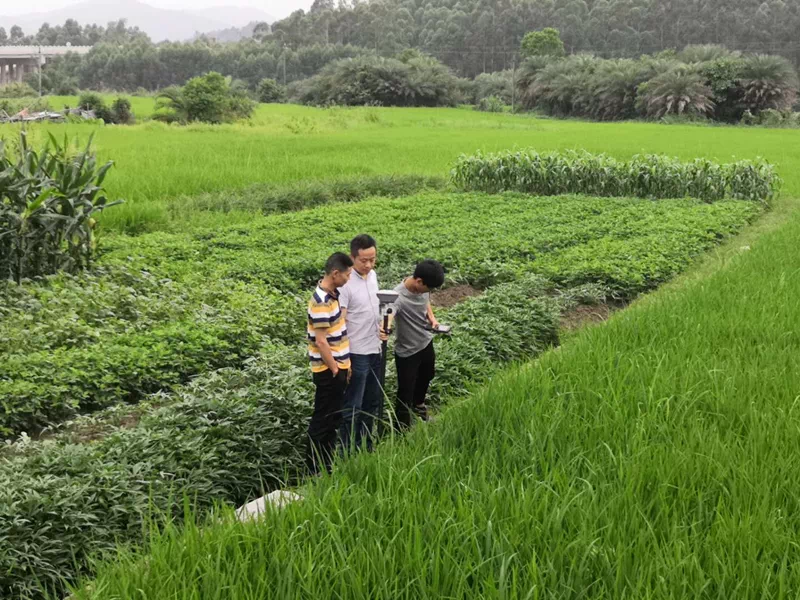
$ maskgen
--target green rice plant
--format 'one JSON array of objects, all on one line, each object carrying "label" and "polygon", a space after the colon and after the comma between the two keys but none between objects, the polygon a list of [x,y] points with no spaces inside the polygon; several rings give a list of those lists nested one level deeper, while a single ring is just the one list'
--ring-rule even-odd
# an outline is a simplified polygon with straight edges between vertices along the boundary
[{"label": "green rice plant", "polygon": [[451,180],[459,189],[489,192],[515,191],[538,195],[581,194],[605,197],[638,197],[656,199],[691,197],[710,202],[728,198],[745,199],[766,203],[771,202],[778,194],[782,182],[774,166],[761,158],[722,164],[706,159],[697,159],[688,162],[662,155],[636,155],[629,161],[619,161],[607,155],[575,151],[542,154],[530,149],[489,154],[461,155],[451,172]]},{"label": "green rice plant", "polygon": [[90,141],[83,153],[72,155],[67,139],[61,144],[52,136],[39,152],[29,146],[26,133],[22,131],[16,151],[10,149],[0,140],[0,281],[11,279],[19,284],[22,279],[52,274],[60,270],[73,272],[90,266],[95,248],[94,236],[95,214],[120,202],[109,202],[103,190],[103,182],[112,162],[99,166]]}]

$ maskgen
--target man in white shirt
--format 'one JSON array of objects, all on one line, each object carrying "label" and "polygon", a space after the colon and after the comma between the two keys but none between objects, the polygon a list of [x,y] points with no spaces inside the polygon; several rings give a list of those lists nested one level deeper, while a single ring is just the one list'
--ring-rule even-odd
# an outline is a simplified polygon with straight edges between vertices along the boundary
[{"label": "man in white shirt", "polygon": [[370,235],[360,234],[351,241],[351,255],[354,265],[349,281],[340,290],[339,303],[344,312],[350,342],[351,376],[345,395],[342,425],[340,429],[340,442],[345,452],[363,446],[364,442],[371,448],[374,421],[382,416],[384,395],[378,377],[381,365],[381,343],[384,336],[381,331],[379,302],[377,294],[379,287],[375,267],[377,255],[376,241]]}]

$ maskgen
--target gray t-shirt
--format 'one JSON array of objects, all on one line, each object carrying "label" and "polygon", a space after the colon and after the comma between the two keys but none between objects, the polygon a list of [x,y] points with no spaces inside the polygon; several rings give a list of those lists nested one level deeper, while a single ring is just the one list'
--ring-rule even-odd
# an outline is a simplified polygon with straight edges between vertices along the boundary
[{"label": "gray t-shirt", "polygon": [[396,332],[395,347],[395,354],[404,359],[423,350],[431,343],[434,334],[426,328],[430,326],[427,316],[427,310],[430,300],[430,294],[414,294],[407,289],[403,282],[394,289],[400,294],[395,304],[394,328]]}]

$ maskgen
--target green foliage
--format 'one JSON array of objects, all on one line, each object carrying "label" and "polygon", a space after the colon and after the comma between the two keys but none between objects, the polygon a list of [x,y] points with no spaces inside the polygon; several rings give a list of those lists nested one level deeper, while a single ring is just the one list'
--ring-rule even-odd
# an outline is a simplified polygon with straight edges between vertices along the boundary
[{"label": "green foliage", "polygon": [[[18,454],[0,465],[0,537],[10,549],[0,557],[0,593],[38,595],[43,588],[58,589],[76,570],[86,569],[91,552],[112,551],[117,540],[136,541],[141,535],[145,521],[153,509],[173,519],[181,519],[183,507],[175,500],[186,495],[195,500],[197,508],[208,511],[217,501],[240,503],[295,478],[302,470],[305,427],[311,408],[313,391],[302,346],[270,344],[242,370],[226,369],[205,375],[170,397],[160,394],[152,400],[158,407],[144,415],[136,428],[115,430],[94,445],[74,445],[57,440],[38,445],[17,445]],[[506,284],[440,314],[457,327],[453,337],[438,345],[442,372],[434,387],[436,402],[464,394],[471,382],[483,381],[507,361],[534,356],[557,343],[558,302],[541,297],[549,287],[543,279],[529,276],[517,283]],[[85,489],[102,489],[102,493],[86,498]],[[57,507],[57,517],[48,514]]]},{"label": "green foliage", "polygon": [[761,159],[740,161],[728,164],[719,164],[706,159],[683,162],[676,158],[652,155],[636,156],[631,161],[619,161],[606,155],[594,155],[587,152],[575,152],[539,154],[534,149],[485,155],[480,152],[472,156],[461,155],[452,172],[452,182],[462,190],[475,190],[493,193],[504,191],[515,191],[538,195],[583,194],[604,197],[679,198],[690,196],[710,203],[727,197],[769,203],[779,192],[781,181],[773,166]]},{"label": "green foliage", "polygon": [[704,79],[706,84],[711,90],[713,94],[712,99],[714,103],[714,115],[715,119],[728,122],[735,122],[740,120],[745,110],[742,99],[742,90],[739,83],[745,63],[744,59],[734,56],[720,56],[720,57],[698,64],[699,73]]},{"label": "green foliage", "polygon": [[255,105],[241,88],[232,87],[231,82],[217,72],[210,72],[203,76],[193,78],[182,88],[169,88],[158,94],[158,108],[165,112],[154,115],[155,119],[165,113],[164,120],[186,123],[196,121],[214,124],[227,123],[248,118],[252,115]]},{"label": "green foliage", "polygon": [[[356,234],[368,230],[381,241],[380,278],[389,286],[408,274],[417,260],[434,255],[445,265],[453,282],[466,282],[481,288],[516,280],[533,271],[572,285],[596,282],[627,298],[670,278],[693,256],[718,238],[708,230],[725,235],[759,212],[756,204],[706,208],[692,201],[680,204],[575,198],[537,199],[516,195],[497,197],[462,194],[428,194],[410,198],[367,200],[357,205],[358,223],[325,206],[300,213],[249,218],[248,224],[210,230],[107,240],[104,263],[110,271],[102,277],[47,280],[46,285],[30,283],[2,296],[0,339],[8,349],[0,363],[0,394],[8,407],[0,422],[4,432],[16,432],[54,423],[73,414],[123,402],[136,402],[149,392],[173,387],[191,376],[219,366],[239,365],[269,339],[292,343],[303,328],[302,296],[315,284],[332,247],[343,247]],[[469,235],[477,221],[482,223],[482,236]],[[300,248],[295,243],[300,236],[306,241]],[[678,234],[682,243],[669,241]]]},{"label": "green foliage", "polygon": [[0,141],[0,281],[12,280],[18,283],[23,279],[51,274],[62,270],[74,272],[89,266],[95,252],[94,229],[96,213],[120,202],[109,202],[102,187],[106,175],[113,163],[99,166],[90,143],[83,152],[74,154],[66,140],[61,144],[52,135],[42,149],[36,150],[28,144],[26,132],[21,132],[18,146],[12,149]]},{"label": "green foliage", "polygon": [[273,79],[269,78],[265,78],[259,82],[257,93],[259,101],[263,103],[280,103],[285,101],[286,95],[286,91],[284,87],[279,84]]},{"label": "green foliage", "polygon": [[429,106],[454,106],[459,98],[457,79],[449,69],[434,59],[422,56],[403,61],[376,57],[367,57],[338,61],[325,67],[320,74],[304,83],[297,93],[297,99],[304,104],[325,105]]},{"label": "green foliage", "polygon": [[717,61],[729,59],[735,59],[740,57],[741,53],[732,51],[724,46],[716,44],[701,44],[697,45],[688,45],[682,51],[677,54],[677,58],[682,62],[689,64],[697,64]]},{"label": "green foliage", "polygon": [[483,99],[491,97],[497,97],[506,105],[511,105],[513,94],[513,74],[511,70],[498,72],[481,74],[476,77],[473,83],[471,98],[472,103],[476,104],[480,103]]},{"label": "green foliage", "polygon": [[102,119],[105,123],[127,125],[132,124],[134,120],[134,116],[131,109],[131,103],[129,99],[122,97],[117,97],[113,102],[111,107],[107,106],[103,97],[95,92],[88,92],[81,95],[78,101],[78,105],[81,109],[94,112],[98,119]]},{"label": "green foliage", "polygon": [[501,113],[507,108],[502,99],[496,96],[489,96],[484,98],[483,98],[476,104],[475,109],[482,112]]},{"label": "green foliage", "polygon": [[753,113],[768,109],[785,110],[791,109],[797,98],[799,84],[797,73],[791,63],[782,57],[758,54],[746,58],[740,73],[740,85],[742,89],[742,97],[745,107]]},{"label": "green foliage", "polygon": [[712,90],[706,85],[702,77],[692,69],[681,67],[658,75],[639,87],[637,94],[637,101],[643,114],[649,118],[660,118],[671,115],[682,116],[706,116],[712,113],[714,106]]},{"label": "green foliage", "polygon": [[339,466],[338,472],[302,489],[304,501],[269,513],[259,523],[242,524],[218,514],[157,533],[148,548],[114,555],[97,579],[77,593],[78,600],[132,599],[162,597],[190,600],[211,593],[220,600],[250,597],[290,599],[340,597],[355,600],[388,600],[398,598],[541,598],[751,598],[796,596],[800,586],[795,512],[800,486],[792,474],[800,457],[797,404],[800,374],[796,366],[797,339],[790,333],[800,319],[800,279],[788,275],[800,271],[800,214],[795,201],[765,233],[747,236],[753,250],[742,251],[739,242],[705,263],[701,274],[661,291],[602,325],[579,333],[560,349],[493,379],[488,386],[397,443]]},{"label": "green foliage", "polygon": [[561,57],[565,55],[565,49],[558,30],[554,28],[549,27],[538,31],[533,31],[528,33],[522,38],[521,47],[521,54],[526,58],[536,56],[546,56]]},{"label": "green foliage", "polygon": [[131,103],[129,99],[123,97],[119,97],[114,100],[111,107],[111,111],[113,115],[113,123],[127,125],[133,123],[134,117],[131,108]]},{"label": "green foliage", "polygon": [[198,212],[209,211],[227,213],[233,211],[251,211],[266,214],[296,211],[336,202],[356,202],[371,197],[384,197],[393,198],[412,195],[425,190],[442,190],[447,183],[444,178],[409,175],[389,175],[327,181],[304,181],[282,186],[263,184],[254,185],[239,191],[228,191],[178,198],[168,206],[175,219],[181,221]]},{"label": "green foliage", "polygon": [[50,110],[50,104],[46,98],[37,98],[0,99],[0,109],[9,115],[14,115],[26,109],[29,113]]},{"label": "green foliage", "polygon": [[21,98],[30,98],[37,97],[39,93],[26,83],[19,83],[15,82],[0,87],[0,98],[16,99]]}]

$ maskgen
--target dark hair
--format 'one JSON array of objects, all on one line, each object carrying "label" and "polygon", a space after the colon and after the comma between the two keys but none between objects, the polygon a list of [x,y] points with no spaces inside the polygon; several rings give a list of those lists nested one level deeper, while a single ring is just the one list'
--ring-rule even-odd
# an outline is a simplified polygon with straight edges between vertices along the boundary
[{"label": "dark hair", "polygon": [[360,234],[352,239],[350,246],[351,257],[358,257],[359,251],[377,247],[376,240],[367,234]]},{"label": "dark hair", "polygon": [[328,275],[336,271],[345,271],[353,266],[353,262],[351,258],[345,254],[340,252],[338,252],[333,254],[327,259],[325,267],[325,273]]},{"label": "dark hair", "polygon": [[445,278],[445,274],[443,266],[437,261],[431,259],[427,259],[417,264],[413,276],[416,279],[421,279],[424,285],[430,289],[438,288],[442,286]]}]

